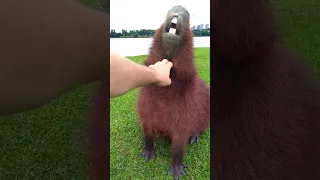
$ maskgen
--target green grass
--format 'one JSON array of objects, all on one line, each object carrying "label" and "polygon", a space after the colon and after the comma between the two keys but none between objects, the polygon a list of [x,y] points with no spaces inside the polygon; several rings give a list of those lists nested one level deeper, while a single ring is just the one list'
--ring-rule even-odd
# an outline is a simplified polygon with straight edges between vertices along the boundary
[{"label": "green grass", "polygon": [[[110,178],[114,180],[123,179],[129,179],[130,176],[134,179],[153,179],[157,180],[164,179],[173,180],[172,176],[165,176],[170,167],[172,159],[171,146],[168,141],[161,138],[155,140],[155,151],[157,158],[146,163],[144,159],[140,158],[143,148],[143,134],[138,121],[136,109],[137,96],[138,88],[121,97],[112,99],[110,103]],[[186,153],[184,161],[188,167],[186,170],[187,178],[181,178],[184,179],[210,179],[210,130],[200,136],[200,144],[187,145]],[[206,81],[209,86],[210,82],[210,48],[197,48],[195,51],[196,63],[200,76]],[[141,63],[146,59],[146,56],[138,56],[134,57],[128,57],[136,62]]]},{"label": "green grass", "polygon": [[304,59],[313,70],[317,73],[318,77],[320,77],[320,22],[320,5],[319,0],[305,0],[307,1],[299,0],[274,0],[274,6],[275,6],[279,29],[285,40],[291,48],[291,49],[304,58]]},{"label": "green grass", "polygon": [[[83,140],[86,135],[85,131],[90,104],[91,85],[76,88],[44,107],[12,116],[0,118],[0,180],[80,180],[89,178],[83,147]],[[116,139],[111,142],[111,176],[115,179],[128,179],[129,175],[137,179],[150,176],[145,179],[155,179],[152,174],[160,174],[163,178],[169,167],[171,159],[171,146],[164,140],[156,140],[156,151],[158,158],[147,163],[138,158],[142,149],[142,133],[139,128],[134,109],[135,109],[134,94],[138,91],[134,91],[119,99],[113,99],[111,112],[112,118],[111,123],[111,137]],[[320,75],[320,35],[320,13],[318,0],[301,1],[297,0],[277,0],[275,3],[280,31],[292,49],[299,53],[314,70]],[[202,168],[209,168],[207,157],[202,157],[203,154],[209,154],[205,151],[199,154],[201,148],[206,150],[202,143],[206,143],[209,138],[209,133],[201,136],[201,145],[192,145],[188,147],[185,161],[191,168],[186,170],[189,179],[193,175],[195,179],[204,180],[208,170]],[[198,68],[205,79],[209,79],[209,74],[202,73],[208,71],[209,66],[197,62]],[[91,7],[99,8],[94,0],[78,0],[87,3],[93,2]],[[117,126],[116,122],[125,124],[124,129]],[[142,62],[143,58],[138,56],[135,60]],[[115,104],[122,110],[115,111]],[[204,158],[204,164],[198,163]],[[197,52],[198,57],[203,56]],[[126,142],[131,139],[130,144]],[[119,138],[115,138],[119,134]]]},{"label": "green grass", "polygon": [[110,13],[109,2],[109,0],[75,0],[91,8],[93,8],[99,10],[103,12]]},{"label": "green grass", "polygon": [[91,96],[91,86],[84,86],[73,90],[65,95],[54,101],[44,107],[12,116],[0,118],[0,180],[55,180],[59,179],[64,180],[71,180],[86,179],[89,175],[84,150],[85,127],[89,110],[89,100]]}]

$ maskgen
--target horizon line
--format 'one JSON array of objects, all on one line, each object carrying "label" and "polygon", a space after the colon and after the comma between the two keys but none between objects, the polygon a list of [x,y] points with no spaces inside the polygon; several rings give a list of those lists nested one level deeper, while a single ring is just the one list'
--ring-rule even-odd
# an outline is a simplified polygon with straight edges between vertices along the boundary
[{"label": "horizon line", "polygon": [[[156,30],[159,28],[151,29],[153,28],[148,28],[134,29],[125,29],[123,28],[119,31],[124,30],[130,30],[128,31],[133,30],[143,30],[141,29],[150,30]],[[110,32],[112,30],[117,30],[114,28],[110,28]],[[191,29],[193,26],[190,26]],[[207,29],[202,29],[205,30]],[[194,26],[196,26],[195,24]],[[209,28],[210,28],[210,27],[209,26]],[[193,30],[193,29],[192,28],[192,30]]]}]

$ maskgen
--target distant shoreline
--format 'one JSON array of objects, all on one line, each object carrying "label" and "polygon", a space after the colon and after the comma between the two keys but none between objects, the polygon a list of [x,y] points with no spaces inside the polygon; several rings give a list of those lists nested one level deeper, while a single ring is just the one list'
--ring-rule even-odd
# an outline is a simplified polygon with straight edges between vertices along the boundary
[{"label": "distant shoreline", "polygon": [[[149,36],[145,37],[109,37],[112,38],[118,39],[121,38],[137,38],[135,39],[142,38],[153,38],[153,36]],[[209,36],[192,36],[195,37],[211,37]]]},{"label": "distant shoreline", "polygon": [[[156,30],[150,29],[132,30],[128,31],[123,29],[121,32],[116,32],[115,29],[111,29],[110,34],[110,38],[152,38]],[[210,29],[203,29],[201,30],[192,30],[193,37],[210,37]]]}]

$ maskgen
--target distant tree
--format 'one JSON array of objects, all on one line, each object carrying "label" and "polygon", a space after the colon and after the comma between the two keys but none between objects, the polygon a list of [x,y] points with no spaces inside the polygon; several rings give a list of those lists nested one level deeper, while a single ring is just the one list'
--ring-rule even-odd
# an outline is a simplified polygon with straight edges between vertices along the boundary
[{"label": "distant tree", "polygon": [[128,34],[127,30],[122,29],[122,36],[128,36]]},{"label": "distant tree", "polygon": [[[117,33],[114,29],[111,29],[110,33],[110,37],[113,38],[145,38],[154,36],[155,30],[149,29],[134,30],[130,30],[130,31],[122,29],[120,34],[120,32]],[[210,29],[204,29],[202,30],[192,30],[194,36],[197,37],[206,36],[210,36]]]},{"label": "distant tree", "polygon": [[140,31],[136,31],[134,34],[134,38],[136,38],[140,35],[139,32]]},{"label": "distant tree", "polygon": [[116,37],[116,34],[115,29],[111,29],[110,36],[111,37]]}]

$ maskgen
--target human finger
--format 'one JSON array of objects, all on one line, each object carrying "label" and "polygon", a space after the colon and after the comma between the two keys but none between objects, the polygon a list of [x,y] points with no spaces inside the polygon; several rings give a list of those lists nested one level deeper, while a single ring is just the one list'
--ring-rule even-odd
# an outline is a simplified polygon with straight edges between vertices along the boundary
[{"label": "human finger", "polygon": [[166,64],[166,63],[170,62],[166,59],[163,59],[162,62]]},{"label": "human finger", "polygon": [[162,63],[161,61],[157,61],[154,65],[156,65]]}]

